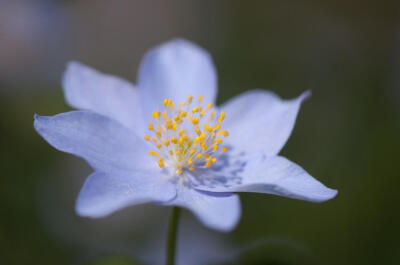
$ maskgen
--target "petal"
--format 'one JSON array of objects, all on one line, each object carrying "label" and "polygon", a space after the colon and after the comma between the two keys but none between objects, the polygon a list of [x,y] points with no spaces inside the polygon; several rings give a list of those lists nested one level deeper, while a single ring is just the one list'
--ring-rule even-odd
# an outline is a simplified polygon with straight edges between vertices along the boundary
[{"label": "petal", "polygon": [[147,147],[144,142],[139,138],[130,130],[116,121],[104,116],[88,111],[73,111],[71,112],[63,113],[53,116],[43,116],[35,115],[34,127],[39,134],[50,144],[58,150],[76,155],[87,160],[92,167],[99,171],[106,172],[123,172],[147,168],[155,165],[147,153]]},{"label": "petal", "polygon": [[138,100],[137,90],[132,84],[125,80],[112,75],[104,74],[81,63],[77,62],[69,62],[63,77],[63,85],[65,97],[68,104],[77,109],[89,110],[107,116],[120,122],[124,125],[137,131],[142,135],[143,125],[142,116],[140,112],[140,108]]},{"label": "petal", "polygon": [[189,93],[196,97],[202,94],[206,103],[215,101],[217,90],[217,76],[210,54],[198,46],[185,40],[180,39],[176,39],[156,47],[149,51],[144,57],[139,68],[138,81],[140,99],[144,102],[143,106],[149,116],[152,111],[160,108],[164,98],[170,98],[176,102],[180,102],[186,99]]},{"label": "petal", "polygon": [[86,181],[78,197],[76,204],[76,210],[79,215],[95,218],[106,216],[120,209],[136,204],[151,202],[164,202],[170,200],[176,196],[176,188],[170,183],[162,180],[162,178],[156,177],[157,172],[149,170],[147,171],[136,171],[129,175],[115,175],[96,172],[90,175]]},{"label": "petal", "polygon": [[276,95],[270,92],[259,90],[252,90],[236,97],[224,104],[220,109],[226,113],[226,118],[224,122],[224,127],[228,130],[230,134],[225,143],[232,146],[236,152],[246,151],[250,153],[259,151],[269,155],[275,155],[279,153],[289,137],[294,126],[297,114],[301,104],[310,94],[308,90],[297,98],[292,100],[282,100]]},{"label": "petal", "polygon": [[[299,166],[283,157],[275,156],[268,157],[262,154],[248,155],[238,156],[234,158],[224,158],[209,171],[193,177],[193,182],[196,189],[214,192],[255,192],[273,194],[303,200],[315,202],[322,202],[331,199],[336,196],[337,191],[327,187],[311,176],[303,169]],[[204,176],[207,173],[213,176]]]},{"label": "petal", "polygon": [[231,231],[237,224],[241,215],[241,209],[239,196],[229,193],[218,193],[199,191],[183,185],[178,185],[177,192],[177,197],[166,205],[174,205],[186,208],[193,212],[200,221],[206,226],[210,228],[222,231]]}]

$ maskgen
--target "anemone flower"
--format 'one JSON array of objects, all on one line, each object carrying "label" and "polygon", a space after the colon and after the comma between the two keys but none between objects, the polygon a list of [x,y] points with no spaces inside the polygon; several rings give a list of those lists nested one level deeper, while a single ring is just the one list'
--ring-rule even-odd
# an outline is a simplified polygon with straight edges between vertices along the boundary
[{"label": "anemone flower", "polygon": [[338,192],[326,187],[298,165],[278,155],[291,133],[301,104],[309,95],[308,90],[292,100],[283,100],[273,93],[262,90],[253,90],[242,94],[217,107],[215,103],[217,92],[217,76],[211,57],[206,51],[194,44],[184,40],[172,40],[149,51],[141,62],[136,86],[118,77],[101,73],[78,62],[69,62],[63,78],[63,87],[67,103],[78,110],[51,116],[35,115],[34,128],[53,148],[84,158],[95,171],[86,180],[76,202],[76,212],[82,216],[96,218],[106,216],[122,208],[136,204],[152,202],[159,205],[183,207],[190,210],[205,226],[222,231],[230,231],[236,226],[241,215],[240,199],[236,192],[252,192],[272,194],[314,202],[321,202],[333,198]]}]

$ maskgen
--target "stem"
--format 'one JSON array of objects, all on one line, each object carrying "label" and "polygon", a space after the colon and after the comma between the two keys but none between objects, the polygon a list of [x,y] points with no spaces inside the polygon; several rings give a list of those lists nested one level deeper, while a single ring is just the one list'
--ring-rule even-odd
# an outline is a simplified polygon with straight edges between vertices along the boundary
[{"label": "stem", "polygon": [[176,247],[177,243],[178,225],[179,224],[180,208],[178,207],[173,207],[170,220],[168,235],[167,242],[166,261],[166,265],[174,265],[175,263]]}]

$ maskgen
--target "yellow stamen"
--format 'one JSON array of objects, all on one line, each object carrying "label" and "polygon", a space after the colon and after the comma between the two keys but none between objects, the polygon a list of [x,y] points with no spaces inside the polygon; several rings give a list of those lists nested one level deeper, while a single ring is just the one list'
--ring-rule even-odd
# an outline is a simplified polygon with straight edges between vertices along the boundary
[{"label": "yellow stamen", "polygon": [[193,119],[192,117],[192,121],[193,125],[197,125],[199,123],[199,119],[194,117]]},{"label": "yellow stamen", "polygon": [[219,130],[217,134],[223,135],[225,137],[229,136],[229,135],[228,131],[224,130],[220,130],[220,132]]},{"label": "yellow stamen", "polygon": [[152,113],[152,117],[157,120],[160,116],[160,111],[155,111]]},{"label": "yellow stamen", "polygon": [[160,153],[150,150],[149,153],[151,156],[159,157],[160,155]]},{"label": "yellow stamen", "polygon": [[164,168],[165,164],[164,166],[164,162],[163,158],[159,158],[158,163],[158,164],[160,168]]},{"label": "yellow stamen", "polygon": [[219,117],[218,118],[217,122],[220,123],[225,119],[225,112],[221,112]]},{"label": "yellow stamen", "polygon": [[153,122],[149,121],[148,124],[148,129],[151,131],[155,130],[154,129]]},{"label": "yellow stamen", "polygon": [[193,97],[194,96],[190,95],[187,97],[187,102],[189,106],[192,102],[193,98]]}]

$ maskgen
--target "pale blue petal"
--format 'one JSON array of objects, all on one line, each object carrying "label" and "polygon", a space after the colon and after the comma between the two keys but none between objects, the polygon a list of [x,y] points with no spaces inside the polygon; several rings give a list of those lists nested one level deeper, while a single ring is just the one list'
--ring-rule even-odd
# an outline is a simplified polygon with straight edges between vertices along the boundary
[{"label": "pale blue petal", "polygon": [[228,130],[230,134],[225,143],[232,146],[232,151],[237,152],[245,151],[249,153],[256,152],[262,152],[268,155],[274,155],[278,154],[291,134],[301,103],[311,94],[308,90],[295,99],[289,100],[283,100],[271,92],[259,90],[253,90],[238,96],[229,101],[222,106],[221,110],[226,112],[226,118],[224,122],[224,127]]},{"label": "pale blue petal", "polygon": [[141,63],[138,75],[138,82],[140,98],[144,104],[143,105],[146,114],[150,117],[151,112],[160,108],[164,98],[170,98],[175,102],[182,102],[190,94],[196,97],[203,93],[205,103],[215,101],[217,90],[217,76],[212,59],[208,52],[196,45],[188,41],[180,39],[176,39],[156,47],[149,51],[144,57]]},{"label": "pale blue petal", "polygon": [[155,163],[147,153],[148,148],[144,141],[127,128],[116,121],[105,116],[88,111],[74,111],[63,113],[53,116],[43,116],[35,115],[34,127],[41,136],[54,147],[58,150],[76,155],[87,160],[92,167],[99,171],[112,173],[130,171],[138,169],[142,169],[154,166]]},{"label": "pale blue petal", "polygon": [[69,62],[63,76],[63,85],[65,97],[68,104],[77,109],[89,110],[107,116],[120,122],[124,125],[134,130],[141,135],[143,131],[143,122],[138,99],[138,94],[137,90],[132,84],[125,80],[112,75],[104,74],[79,62]]},{"label": "pale blue petal", "polygon": [[174,185],[159,177],[159,171],[151,170],[142,171],[138,170],[127,175],[109,174],[96,172],[89,176],[84,185],[78,197],[76,204],[76,210],[79,215],[89,217],[96,218],[106,216],[125,207],[137,204],[149,202],[164,202],[170,200],[176,196],[176,189]]},{"label": "pale blue petal", "polygon": [[230,231],[236,227],[241,215],[240,196],[229,193],[218,193],[198,191],[189,187],[182,185],[177,185],[177,197],[166,205],[173,205],[186,208],[195,214],[196,217],[206,226],[210,228],[222,231]]},{"label": "pale blue petal", "polygon": [[303,169],[298,165],[290,161],[283,157],[275,156],[268,156],[261,154],[255,154],[251,155],[245,155],[234,157],[235,158],[226,156],[216,163],[212,169],[202,172],[198,172],[198,175],[192,176],[192,185],[195,185],[196,189],[214,192],[253,192],[273,194],[297,199],[315,202],[322,202],[331,199],[336,196],[337,191],[327,187],[311,176]]}]

